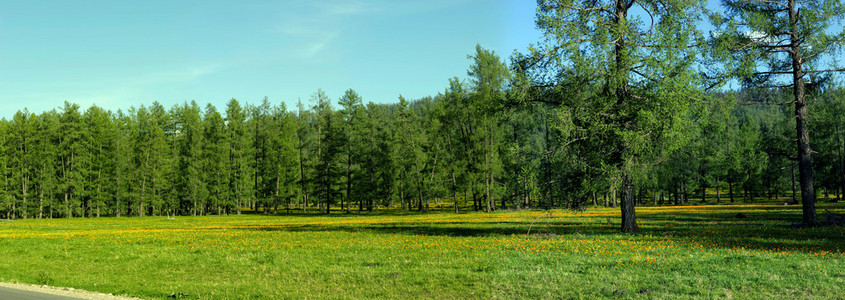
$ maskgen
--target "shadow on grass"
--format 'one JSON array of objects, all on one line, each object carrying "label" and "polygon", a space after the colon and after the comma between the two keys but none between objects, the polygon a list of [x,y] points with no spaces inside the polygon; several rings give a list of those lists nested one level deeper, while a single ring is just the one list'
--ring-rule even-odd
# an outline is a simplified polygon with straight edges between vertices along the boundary
[{"label": "shadow on grass", "polygon": [[589,234],[615,234],[614,228],[606,227],[598,227],[584,228],[582,223],[566,222],[540,226],[533,226],[528,222],[439,222],[435,224],[413,223],[390,223],[371,225],[289,225],[267,226],[239,227],[237,229],[257,231],[315,232],[328,232],[337,231],[354,233],[361,232],[369,232],[383,234],[396,234],[430,236],[471,237],[504,236],[517,235],[528,236],[528,234],[550,234],[561,235],[577,233],[584,234],[584,229],[590,229]]},{"label": "shadow on grass", "polygon": [[[356,217],[391,216],[413,216],[427,213],[400,211],[380,211],[369,214],[349,214],[341,213],[325,215],[307,214],[281,215],[282,217],[313,217],[317,216],[348,217],[354,223],[309,225],[291,224],[248,226],[236,226],[232,229],[259,231],[316,232],[368,232],[382,234],[396,234],[430,236],[467,237],[482,237],[520,235],[528,237],[529,229],[532,235],[564,238],[568,235],[579,234],[579,238],[610,237],[623,240],[652,239],[667,239],[707,248],[739,249],[779,251],[794,251],[810,253],[845,253],[845,227],[829,227],[797,228],[792,225],[802,221],[800,206],[772,206],[695,206],[693,210],[682,208],[662,208],[670,211],[650,212],[646,209],[638,215],[641,232],[637,234],[619,234],[620,217],[567,215],[544,218],[539,213],[528,218],[523,215],[510,220],[496,221],[452,221],[448,220],[427,222],[411,219],[371,224],[354,224]],[[823,222],[826,213],[820,211],[819,218]],[[430,212],[429,214],[455,214],[446,212]]]},{"label": "shadow on grass", "polygon": [[[412,216],[428,214],[455,214],[453,210],[448,209],[444,210],[430,210],[426,211],[394,209],[375,209],[371,211],[364,210],[359,212],[356,207],[348,213],[344,210],[332,209],[330,213],[321,213],[318,208],[311,207],[306,212],[301,209],[292,209],[290,210],[280,209],[275,212],[265,213],[262,211],[245,211],[241,214],[255,216],[278,217],[282,216],[287,217],[349,217],[396,216]],[[481,212],[466,208],[462,208],[458,214],[464,214]]]}]

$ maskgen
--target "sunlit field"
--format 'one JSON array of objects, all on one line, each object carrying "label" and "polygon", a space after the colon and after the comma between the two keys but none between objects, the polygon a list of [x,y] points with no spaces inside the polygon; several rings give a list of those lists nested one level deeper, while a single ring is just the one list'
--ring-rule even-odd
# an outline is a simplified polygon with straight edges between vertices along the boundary
[{"label": "sunlit field", "polygon": [[[0,281],[62,286],[148,298],[498,298],[502,299],[521,298],[837,298],[845,294],[845,227],[794,228],[792,224],[801,221],[800,206],[758,205],[739,204],[718,206],[638,207],[639,234],[618,234],[619,214],[618,209],[589,209],[583,212],[561,210],[455,214],[447,212],[409,213],[385,210],[368,215],[334,213],[328,216],[312,215],[175,217],[21,220],[0,222]],[[825,210],[845,214],[844,204],[819,203],[820,220],[825,220]]]}]

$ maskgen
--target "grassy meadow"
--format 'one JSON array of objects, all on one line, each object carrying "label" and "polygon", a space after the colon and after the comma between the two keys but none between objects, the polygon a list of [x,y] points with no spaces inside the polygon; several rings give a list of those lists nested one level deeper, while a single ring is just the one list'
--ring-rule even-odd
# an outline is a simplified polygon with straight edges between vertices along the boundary
[{"label": "grassy meadow", "polygon": [[[619,214],[618,209],[589,209],[583,212],[561,210],[455,214],[447,212],[409,213],[385,210],[371,214],[293,215],[267,216],[263,215],[176,217],[22,220],[0,222],[0,281],[61,286],[148,298],[219,299],[306,298],[664,298],[835,298],[845,296],[845,227],[792,228],[791,224],[801,220],[800,206],[781,206],[773,204],[741,204],[716,206],[638,207],[641,234],[618,234]],[[819,203],[820,220],[826,210],[845,214],[845,204]]]}]

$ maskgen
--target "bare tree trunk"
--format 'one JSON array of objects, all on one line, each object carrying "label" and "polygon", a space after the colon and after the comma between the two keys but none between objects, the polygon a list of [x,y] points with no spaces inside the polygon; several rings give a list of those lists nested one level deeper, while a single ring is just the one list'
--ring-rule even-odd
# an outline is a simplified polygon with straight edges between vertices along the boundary
[{"label": "bare tree trunk", "polygon": [[350,213],[351,201],[352,197],[351,196],[351,155],[348,150],[347,153],[347,160],[346,189],[346,213],[348,214]]},{"label": "bare tree trunk", "polygon": [[465,190],[464,193],[464,200],[465,204],[467,203],[469,198],[469,194],[468,190]]},{"label": "bare tree trunk", "polygon": [[674,182],[673,187],[672,200],[672,204],[677,206],[679,204],[678,195],[678,184]]},{"label": "bare tree trunk", "polygon": [[489,139],[488,135],[485,135],[485,198],[485,211],[489,213],[492,209],[491,205],[490,180],[491,174],[490,176],[489,157]]},{"label": "bare tree trunk", "polygon": [[418,211],[423,211],[423,195],[422,190],[423,186],[423,182],[419,175],[419,174],[416,175],[417,179],[418,185],[417,183],[418,197],[418,204],[417,202],[418,207]]},{"label": "bare tree trunk", "polygon": [[27,202],[28,190],[28,182],[29,176],[27,175],[23,176],[22,191],[23,202],[22,205],[23,205],[22,212],[22,217],[23,219],[27,219],[28,215],[28,206]]},{"label": "bare tree trunk", "polygon": [[530,207],[530,195],[528,187],[528,178],[527,173],[524,178],[523,189],[524,197],[523,202],[523,207],[526,208]]},{"label": "bare tree trunk", "polygon": [[728,180],[729,186],[729,194],[730,202],[733,203],[734,203],[735,199],[734,200],[733,186],[733,182],[732,180]]},{"label": "bare tree trunk", "polygon": [[610,193],[611,199],[611,206],[612,208],[616,208],[618,204],[617,203],[617,192],[615,189],[611,189]]},{"label": "bare tree trunk", "polygon": [[42,219],[43,217],[43,188],[39,188],[39,214],[38,219]]},{"label": "bare tree trunk", "polygon": [[795,171],[796,165],[796,164],[792,164],[791,171],[791,177],[792,197],[792,202],[789,204],[796,205],[798,204],[797,196],[796,181]]},{"label": "bare tree trunk", "polygon": [[306,179],[304,175],[304,163],[302,150],[303,150],[302,140],[298,133],[297,135],[299,144],[299,151],[300,183],[300,190],[303,197],[302,205],[303,213],[305,213],[307,208],[307,197],[308,197],[305,184],[306,184]]},{"label": "bare tree trunk", "polygon": [[453,197],[454,202],[453,204],[455,212],[456,213],[460,212],[459,211],[457,193],[456,179],[455,176],[454,167],[452,168],[451,177],[453,185]]},{"label": "bare tree trunk", "polygon": [[402,210],[408,210],[408,208],[406,206],[406,202],[404,196],[404,188],[403,190],[400,186],[399,190],[400,202]]},{"label": "bare tree trunk", "polygon": [[[98,178],[97,195],[97,199],[100,199],[101,188],[100,179],[99,180],[101,171],[98,171]],[[100,216],[100,209],[99,200],[96,204],[96,217],[99,218]]]},{"label": "bare tree trunk", "polygon": [[720,188],[721,186],[719,181],[717,179],[716,184],[716,202],[719,203],[720,203],[721,199]]},{"label": "bare tree trunk", "polygon": [[840,130],[838,123],[837,122],[836,128],[837,150],[840,166],[839,170],[840,172],[840,195],[838,200],[842,200],[843,196],[845,196],[845,159],[843,159],[842,144],[842,133]]}]

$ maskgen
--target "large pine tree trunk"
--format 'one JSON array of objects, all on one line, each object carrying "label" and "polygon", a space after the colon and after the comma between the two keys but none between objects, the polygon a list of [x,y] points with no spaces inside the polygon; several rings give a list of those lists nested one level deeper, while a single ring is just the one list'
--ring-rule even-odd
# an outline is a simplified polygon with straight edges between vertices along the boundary
[{"label": "large pine tree trunk", "polygon": [[638,232],[639,230],[636,219],[635,210],[635,201],[634,188],[629,174],[624,174],[622,181],[622,193],[621,202],[622,224],[621,231],[627,233],[634,232]]},{"label": "large pine tree trunk", "polygon": [[789,0],[788,5],[791,32],[790,43],[791,48],[789,54],[792,60],[793,90],[795,105],[796,128],[798,152],[799,176],[802,197],[803,219],[804,224],[810,225],[814,225],[818,223],[815,206],[816,198],[814,187],[811,153],[808,128],[807,123],[807,111],[804,90],[804,83],[802,65],[801,45],[802,41],[797,34],[798,13],[795,6],[797,0]]}]

